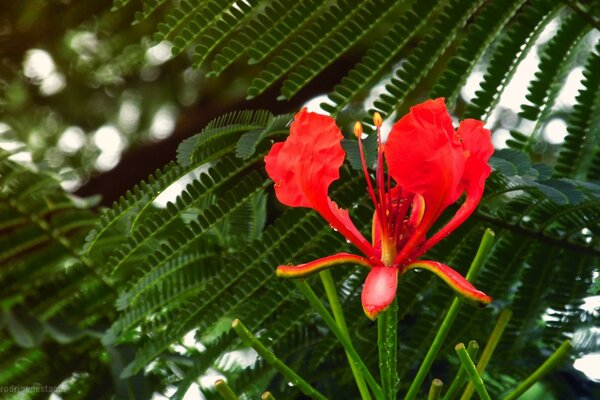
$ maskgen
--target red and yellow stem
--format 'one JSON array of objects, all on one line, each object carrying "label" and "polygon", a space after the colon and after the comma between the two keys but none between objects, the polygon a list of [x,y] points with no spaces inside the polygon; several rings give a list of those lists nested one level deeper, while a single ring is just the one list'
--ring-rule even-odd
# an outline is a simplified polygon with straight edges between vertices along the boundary
[{"label": "red and yellow stem", "polygon": [[278,266],[276,272],[276,276],[287,278],[303,278],[329,268],[336,265],[345,264],[354,264],[363,266],[371,270],[372,265],[367,258],[349,253],[339,253],[334,255],[329,256],[303,264],[295,266]]},{"label": "red and yellow stem", "polygon": [[439,277],[454,290],[458,296],[468,303],[482,307],[488,305],[493,299],[482,292],[476,289],[473,285],[457,272],[448,266],[435,261],[420,260],[412,263],[406,266],[405,270],[416,269],[424,269],[433,273]]}]

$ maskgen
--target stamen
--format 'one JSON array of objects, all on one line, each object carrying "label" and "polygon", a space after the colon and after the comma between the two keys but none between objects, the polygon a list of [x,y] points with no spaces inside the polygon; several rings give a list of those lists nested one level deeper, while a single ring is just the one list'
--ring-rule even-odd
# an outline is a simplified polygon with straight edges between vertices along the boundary
[{"label": "stamen", "polygon": [[[367,182],[368,192],[375,207],[376,212],[380,214],[377,206],[377,202],[374,189],[372,185],[370,176],[369,175],[363,148],[361,138],[363,131],[362,125],[357,121],[354,126],[354,133],[357,138],[362,167],[366,182]],[[380,219],[381,221],[381,215],[378,215]]]},{"label": "stamen", "polygon": [[379,196],[379,203],[382,210],[383,217],[380,221],[382,228],[382,235],[385,235],[385,241],[389,240],[387,218],[388,209],[386,200],[384,175],[383,152],[383,148],[381,138],[381,131],[380,129],[383,121],[381,115],[377,112],[375,112],[373,118],[374,123],[377,131],[378,149],[378,157],[376,171],[376,185]]}]

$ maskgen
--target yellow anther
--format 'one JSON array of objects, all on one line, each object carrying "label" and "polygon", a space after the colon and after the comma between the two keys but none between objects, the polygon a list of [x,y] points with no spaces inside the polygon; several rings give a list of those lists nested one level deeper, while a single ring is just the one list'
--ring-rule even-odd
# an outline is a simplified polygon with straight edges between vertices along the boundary
[{"label": "yellow anther", "polygon": [[373,116],[373,120],[376,127],[379,128],[382,126],[383,122],[381,115],[379,112],[375,112]]},{"label": "yellow anther", "polygon": [[363,133],[363,129],[361,123],[357,121],[354,126],[354,135],[358,138],[360,139]]}]

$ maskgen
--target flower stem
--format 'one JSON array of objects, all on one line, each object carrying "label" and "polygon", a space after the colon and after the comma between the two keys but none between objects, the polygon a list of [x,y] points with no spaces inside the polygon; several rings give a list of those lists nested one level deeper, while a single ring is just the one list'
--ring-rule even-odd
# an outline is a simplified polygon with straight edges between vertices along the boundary
[{"label": "flower stem", "polygon": [[[405,400],[414,400],[442,345],[457,315],[462,302],[455,297],[421,365],[405,397]],[[494,236],[494,232],[490,229],[486,229],[475,257],[465,278],[471,282],[475,279],[482,265],[485,258],[490,251]]]},{"label": "flower stem", "polygon": [[239,400],[239,398],[235,393],[227,384],[223,379],[217,379],[219,380],[215,381],[214,385],[217,391],[220,395],[222,399],[227,400]]},{"label": "flower stem", "polygon": [[[477,372],[482,375],[489,362],[496,347],[499,342],[504,330],[506,327],[512,315],[512,311],[505,309],[501,311],[493,330],[483,351],[477,365]],[[472,383],[469,383],[460,399],[463,400],[469,400],[473,394],[474,388]]]},{"label": "flower stem", "polygon": [[303,393],[311,398],[321,400],[328,400],[326,398],[307,382],[301,378],[298,374],[280,360],[265,346],[260,342],[258,338],[254,335],[236,318],[231,325],[241,339],[243,343],[251,347],[271,365],[277,370]]},{"label": "flower stem", "polygon": [[443,382],[439,379],[438,380],[437,378],[432,381],[429,392],[428,396],[428,400],[439,400],[441,392],[443,386]]},{"label": "flower stem", "polygon": [[358,354],[352,344],[348,336],[344,335],[333,318],[329,313],[318,297],[310,287],[304,280],[298,280],[296,283],[304,295],[317,312],[319,313],[331,331],[332,331],[344,348],[350,355],[356,366],[364,377],[372,392],[377,400],[383,400],[384,398],[382,390],[364,363],[362,359]]},{"label": "flower stem", "polygon": [[530,376],[520,383],[520,385],[503,400],[515,400],[529,389],[532,385],[538,381],[561,362],[568,354],[572,350],[572,346],[568,340],[565,340],[557,350],[535,371]]},{"label": "flower stem", "polygon": [[457,354],[461,363],[468,375],[470,380],[478,394],[481,400],[491,400],[491,399],[478,372],[463,343],[459,343],[455,348]]},{"label": "flower stem", "polygon": [[396,299],[395,298],[386,310],[379,315],[378,320],[378,339],[379,361],[381,380],[383,390],[386,399],[392,400],[396,399],[396,395],[398,386],[397,363],[397,318],[398,308]]},{"label": "flower stem", "polygon": [[[342,334],[346,336],[350,340],[349,332],[345,320],[343,312],[337,292],[336,287],[329,270],[323,270],[319,274],[323,285],[336,323]],[[350,353],[346,350],[346,355],[348,359],[350,367],[356,382],[358,389],[363,400],[370,400],[371,397],[363,375],[361,371],[357,366]]]},{"label": "flower stem", "polygon": [[[465,368],[461,365],[454,379],[443,398],[443,400],[451,400],[457,395],[459,390],[463,387],[466,382],[467,377],[466,373]],[[475,359],[479,349],[479,346],[477,342],[473,340],[470,340],[467,346],[467,352],[471,359]]]}]

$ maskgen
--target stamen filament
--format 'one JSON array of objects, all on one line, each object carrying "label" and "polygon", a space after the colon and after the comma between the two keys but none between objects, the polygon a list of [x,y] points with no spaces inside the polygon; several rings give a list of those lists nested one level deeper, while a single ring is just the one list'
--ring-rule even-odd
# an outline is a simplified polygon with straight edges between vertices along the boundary
[{"label": "stamen filament", "polygon": [[[357,137],[362,167],[366,182],[367,182],[368,192],[371,198],[371,199],[375,206],[376,212],[380,213],[377,206],[377,201],[374,189],[372,185],[370,176],[369,175],[363,148],[361,134],[362,136],[362,127],[358,121],[355,123],[354,132],[356,137]],[[378,216],[381,221],[381,215],[378,215]]]}]

